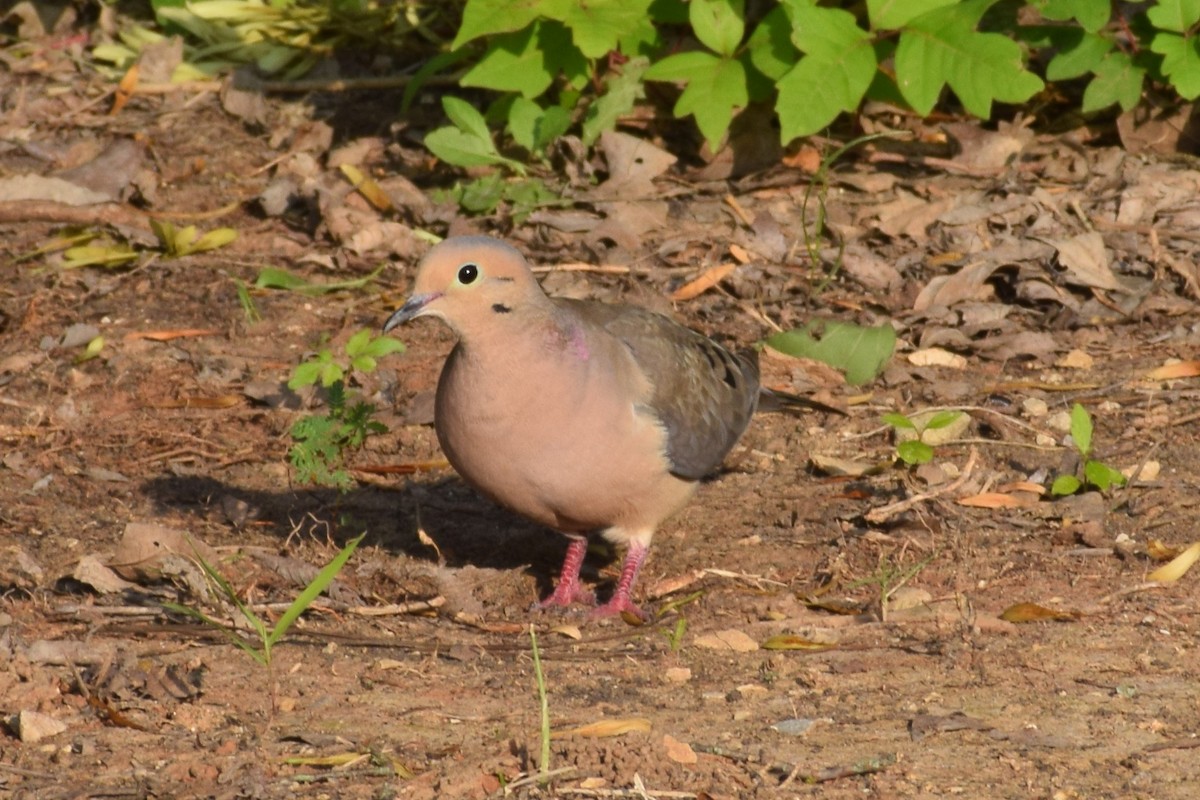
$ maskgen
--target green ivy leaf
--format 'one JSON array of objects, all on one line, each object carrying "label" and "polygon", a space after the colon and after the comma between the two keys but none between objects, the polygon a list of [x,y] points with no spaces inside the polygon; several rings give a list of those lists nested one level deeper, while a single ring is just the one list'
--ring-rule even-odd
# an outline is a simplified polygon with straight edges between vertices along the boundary
[{"label": "green ivy leaf", "polygon": [[521,30],[537,19],[542,13],[543,0],[468,0],[463,10],[462,21],[457,34],[451,46],[451,50],[456,50],[468,42],[487,35],[506,33]]},{"label": "green ivy leaf", "polygon": [[744,13],[744,0],[692,0],[689,4],[689,20],[694,34],[699,41],[711,50],[726,57],[733,57],[744,35],[745,28]]},{"label": "green ivy leaf", "polygon": [[1115,103],[1119,104],[1123,111],[1131,111],[1139,104],[1146,75],[1146,69],[1135,64],[1130,56],[1117,50],[1109,54],[1095,70],[1095,76],[1085,89],[1082,100],[1081,111],[1086,114],[1103,109]]},{"label": "green ivy leaf", "polygon": [[785,9],[781,5],[767,13],[758,24],[748,40],[746,47],[752,65],[760,72],[773,81],[778,81],[794,67],[799,59],[800,53],[791,41],[792,23]]},{"label": "green ivy leaf", "polygon": [[687,86],[675,105],[674,114],[678,117],[692,115],[710,147],[715,149],[728,129],[735,108],[744,107],[748,101],[747,77],[745,67],[741,61],[723,58],[704,52],[689,52],[672,55],[649,67],[645,74],[646,80],[687,81]]},{"label": "green ivy leaf", "polygon": [[928,12],[953,4],[959,0],[866,0],[871,30],[895,30],[903,28],[910,20]]},{"label": "green ivy leaf", "polygon": [[1095,72],[1106,56],[1114,47],[1113,42],[1106,38],[1077,29],[1067,29],[1062,36],[1057,37],[1055,42],[1058,52],[1046,67],[1046,76],[1048,80],[1057,81],[1076,78],[1091,72]]},{"label": "green ivy leaf", "polygon": [[588,109],[582,127],[583,141],[585,145],[591,146],[603,132],[614,129],[619,119],[632,111],[636,102],[646,97],[643,77],[649,63],[648,58],[640,57],[630,60],[617,71],[610,72],[605,81],[605,91]]},{"label": "green ivy leaf", "polygon": [[1023,102],[1043,88],[1043,81],[1024,67],[1021,47],[1002,34],[977,32],[975,28],[984,12],[998,0],[965,0],[959,3],[931,11],[911,20],[901,36],[895,55],[895,69],[900,90],[913,109],[924,116],[931,112],[943,87],[948,84],[970,114],[983,119],[990,118],[992,102]]},{"label": "green ivy leaf", "polygon": [[876,377],[890,359],[893,352],[896,338],[895,331],[888,322],[874,328],[833,321],[812,321],[802,328],[777,333],[765,340],[765,344],[788,355],[812,358],[844,371],[848,383],[855,386],[864,384]]},{"label": "green ivy leaf", "polygon": [[1181,97],[1190,101],[1200,96],[1200,37],[1192,36],[1182,36],[1172,33],[1163,32],[1156,35],[1150,44],[1150,51],[1163,55],[1162,70]]},{"label": "green ivy leaf", "polygon": [[1111,16],[1112,4],[1104,0],[1036,0],[1033,4],[1045,19],[1060,21],[1075,19],[1086,32],[1095,33],[1101,30],[1108,22]]},{"label": "green ivy leaf", "polygon": [[539,40],[540,23],[535,24],[515,33],[500,35],[493,38],[484,54],[473,67],[464,74],[459,82],[461,86],[483,88],[506,92],[519,92],[526,98],[538,97],[549,88],[556,73],[548,63],[548,54]]},{"label": "green ivy leaf", "polygon": [[786,142],[818,131],[830,124],[841,112],[855,110],[870,86],[878,67],[869,34],[858,27],[853,15],[845,11],[814,6],[793,11],[792,43],[806,55],[779,81],[776,108],[781,123],[781,139]]},{"label": "green ivy leaf", "polygon": [[1186,34],[1200,19],[1200,0],[1159,0],[1153,7],[1147,11],[1146,16],[1156,28],[1181,34]]},{"label": "green ivy leaf", "polygon": [[460,85],[506,92],[517,92],[530,99],[540,96],[550,87],[554,79],[560,72],[566,75],[569,82],[586,81],[590,70],[587,60],[571,40],[570,34],[560,23],[553,21],[540,21],[518,32],[495,37],[482,57],[460,80]]},{"label": "green ivy leaf", "polygon": [[1092,444],[1093,426],[1092,420],[1086,409],[1081,405],[1077,403],[1072,406],[1070,417],[1070,434],[1073,441],[1080,454],[1086,457],[1091,451]]},{"label": "green ivy leaf", "polygon": [[566,132],[571,122],[570,112],[556,105],[544,110],[537,102],[519,96],[511,105],[508,116],[508,129],[516,142],[530,152],[537,153],[543,152],[546,146]]},{"label": "green ivy leaf", "polygon": [[570,29],[574,43],[587,58],[598,59],[617,49],[621,38],[629,32],[644,24],[652,0],[589,0],[585,3],[574,0],[545,0],[542,4],[546,16],[560,20]]}]

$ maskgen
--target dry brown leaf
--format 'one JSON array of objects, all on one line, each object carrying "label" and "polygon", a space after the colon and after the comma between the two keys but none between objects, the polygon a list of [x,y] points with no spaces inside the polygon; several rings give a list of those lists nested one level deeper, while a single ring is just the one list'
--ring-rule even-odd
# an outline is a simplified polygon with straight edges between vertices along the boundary
[{"label": "dry brown leaf", "polygon": [[1069,612],[1053,610],[1034,603],[1025,602],[1016,604],[1009,607],[1000,615],[1000,619],[1013,623],[1022,623],[1044,621],[1071,621],[1080,618],[1079,612]]},{"label": "dry brown leaf", "polygon": [[582,635],[578,625],[562,624],[550,628],[549,633],[556,633],[574,640],[582,640]]},{"label": "dry brown leaf", "polygon": [[1165,380],[1200,376],[1200,359],[1191,361],[1182,361],[1162,366],[1153,370],[1146,375],[1147,380]]},{"label": "dry brown leaf", "polygon": [[950,307],[957,303],[975,298],[989,278],[1000,265],[996,262],[989,259],[975,262],[967,265],[951,276],[936,276],[921,290],[913,304],[913,310],[920,311],[940,307]]},{"label": "dry brown leaf", "polygon": [[939,347],[928,347],[913,352],[908,355],[909,362],[916,366],[942,366],[962,370],[968,366],[967,358]]},{"label": "dry brown leaf", "polygon": [[1030,507],[1036,505],[1038,501],[1037,497],[1027,495],[1023,493],[1019,494],[1012,494],[997,492],[987,492],[960,498],[957,502],[962,506],[981,508],[1011,508]]},{"label": "dry brown leaf", "polygon": [[109,111],[109,116],[114,116],[122,110],[131,98],[135,91],[139,80],[140,65],[135,63],[129,69],[122,77],[114,94],[113,103]]},{"label": "dry brown leaf", "polygon": [[1028,492],[1039,495],[1044,495],[1046,492],[1046,488],[1040,484],[1027,481],[1015,481],[997,486],[996,490],[1001,493],[1024,492]]},{"label": "dry brown leaf", "polygon": [[698,760],[696,753],[686,742],[681,742],[668,734],[664,734],[663,741],[666,752],[667,758],[674,762],[682,764],[696,764]]},{"label": "dry brown leaf", "polygon": [[1195,542],[1171,561],[1151,573],[1147,576],[1148,580],[1160,583],[1173,583],[1183,576],[1200,558],[1200,542]]},{"label": "dry brown leaf", "polygon": [[696,278],[681,286],[670,295],[670,299],[677,302],[693,299],[719,283],[736,270],[738,265],[733,263],[726,263],[707,269]]},{"label": "dry brown leaf", "polygon": [[1109,255],[1105,248],[1103,237],[1099,232],[1090,231],[1065,239],[1047,239],[1057,249],[1059,262],[1068,270],[1068,281],[1094,288],[1109,290],[1119,290],[1123,288],[1111,269]]},{"label": "dry brown leaf", "polygon": [[1148,556],[1156,561],[1168,561],[1176,557],[1182,552],[1183,548],[1174,546],[1167,545],[1160,540],[1156,539],[1151,539],[1146,546],[1146,551]]},{"label": "dry brown leaf", "polygon": [[746,264],[751,260],[751,256],[747,250],[739,245],[735,244],[730,244],[729,249],[731,256],[740,264]]},{"label": "dry brown leaf", "polygon": [[644,718],[623,718],[602,721],[589,724],[561,732],[556,735],[565,736],[577,736],[589,738],[610,738],[636,732],[650,732],[652,728],[651,721]]}]

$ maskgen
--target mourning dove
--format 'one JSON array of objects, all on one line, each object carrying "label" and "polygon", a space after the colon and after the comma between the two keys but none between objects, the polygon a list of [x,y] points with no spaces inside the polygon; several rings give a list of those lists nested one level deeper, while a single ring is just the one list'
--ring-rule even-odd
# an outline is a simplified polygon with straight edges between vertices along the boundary
[{"label": "mourning dove", "polygon": [[657,526],[687,502],[700,479],[714,472],[748,425],[759,399],[759,374],[756,357],[731,353],[706,337],[656,313],[638,307],[549,297],[544,293],[523,256],[511,246],[486,236],[451,238],[434,247],[420,263],[412,295],[385,323],[385,332],[420,316],[438,316],[459,336],[441,372],[435,400],[435,428],[446,457],[464,480],[508,509],[571,537],[559,582],[542,607],[593,601],[578,575],[587,551],[586,534],[597,532],[629,549],[613,596],[591,614],[598,617],[628,612],[645,619],[630,595]]}]

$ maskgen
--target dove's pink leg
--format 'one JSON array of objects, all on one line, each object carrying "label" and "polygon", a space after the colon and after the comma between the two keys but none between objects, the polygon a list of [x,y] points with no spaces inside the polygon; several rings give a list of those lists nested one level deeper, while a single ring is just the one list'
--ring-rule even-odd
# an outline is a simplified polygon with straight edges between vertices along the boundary
[{"label": "dove's pink leg", "polygon": [[608,602],[592,611],[590,617],[595,618],[615,616],[627,611],[646,622],[650,618],[631,599],[632,588],[648,553],[648,546],[636,540],[630,540],[628,551],[617,586],[612,597]]},{"label": "dove's pink leg", "polygon": [[582,586],[580,579],[580,571],[587,552],[587,540],[583,537],[571,536],[568,548],[562,567],[558,584],[552,594],[539,604],[539,608],[565,607],[577,602],[591,604],[595,602],[593,594]]}]

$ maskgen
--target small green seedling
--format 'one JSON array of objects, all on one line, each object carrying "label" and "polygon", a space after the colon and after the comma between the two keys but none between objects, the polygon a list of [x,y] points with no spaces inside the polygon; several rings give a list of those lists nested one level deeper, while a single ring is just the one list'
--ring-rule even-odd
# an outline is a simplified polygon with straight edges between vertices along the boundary
[{"label": "small green seedling", "polygon": [[1071,412],[1070,437],[1083,462],[1083,480],[1074,475],[1066,474],[1057,476],[1051,487],[1051,493],[1056,496],[1072,495],[1090,484],[1103,493],[1114,486],[1120,486],[1126,484],[1126,478],[1121,472],[1102,462],[1089,457],[1092,450],[1093,423],[1091,417],[1083,406],[1075,403]]},{"label": "small green seedling", "polygon": [[271,673],[273,669],[273,650],[293,624],[332,583],[366,534],[363,533],[348,542],[345,546],[296,597],[274,625],[270,626],[242,601],[228,580],[195,550],[195,557],[209,581],[216,586],[222,596],[236,608],[253,632],[257,641],[250,640],[234,628],[217,621],[195,608],[175,603],[163,603],[164,608],[193,618],[221,633]]},{"label": "small green seedling", "polygon": [[908,465],[914,466],[930,462],[935,454],[934,443],[930,443],[928,433],[948,428],[958,423],[965,416],[962,411],[939,411],[923,421],[921,414],[911,417],[898,413],[889,413],[882,416],[883,421],[895,429],[897,438],[897,456]]},{"label": "small green seedling", "polygon": [[530,624],[529,631],[536,686],[538,694],[540,707],[540,761],[539,765],[540,783],[544,785],[549,782],[551,747],[551,729],[546,681],[542,668],[540,654],[534,625]]},{"label": "small green seedling", "polygon": [[385,433],[388,428],[374,418],[377,406],[360,400],[352,400],[347,390],[345,380],[347,372],[370,373],[376,369],[378,357],[405,350],[402,343],[387,336],[373,337],[371,331],[364,329],[353,335],[344,347],[344,360],[338,361],[330,348],[321,349],[312,359],[297,366],[287,385],[293,390],[320,382],[328,391],[328,413],[307,415],[294,422],[290,432],[295,442],[289,452],[290,461],[304,481],[348,490],[352,482],[344,467],[347,451],[361,447],[370,436]]}]

